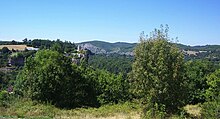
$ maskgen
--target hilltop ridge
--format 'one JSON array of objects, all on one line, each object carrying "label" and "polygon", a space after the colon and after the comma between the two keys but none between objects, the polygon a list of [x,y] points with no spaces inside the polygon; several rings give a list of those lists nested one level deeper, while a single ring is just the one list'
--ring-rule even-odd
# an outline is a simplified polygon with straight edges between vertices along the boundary
[{"label": "hilltop ridge", "polygon": [[133,50],[136,45],[136,43],[132,43],[120,42],[111,43],[103,41],[90,41],[86,42],[83,42],[76,44],[79,45],[83,48],[85,48],[91,50],[93,53],[98,54],[110,54],[115,53],[120,54],[133,55]]},{"label": "hilltop ridge", "polygon": [[[134,56],[133,51],[137,43],[118,42],[112,43],[104,41],[99,41],[95,40],[97,41],[90,41],[78,43],[76,44],[78,45],[85,49],[89,49],[92,53],[97,54],[114,54],[129,55]],[[196,46],[192,46],[188,45],[180,44],[175,43],[178,48],[184,53],[186,59],[207,59],[211,60],[218,61],[220,60],[220,45],[210,45]]]}]

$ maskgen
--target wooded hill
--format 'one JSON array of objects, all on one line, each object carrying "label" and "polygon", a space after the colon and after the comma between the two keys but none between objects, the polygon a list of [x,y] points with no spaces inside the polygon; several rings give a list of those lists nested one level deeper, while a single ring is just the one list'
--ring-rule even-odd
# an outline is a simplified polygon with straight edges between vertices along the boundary
[{"label": "wooded hill", "polygon": [[[114,54],[129,55],[133,56],[133,50],[137,43],[132,43],[120,42],[112,43],[101,41],[90,41],[86,42],[78,43],[76,44],[86,49],[88,49],[92,52],[96,54]],[[190,59],[206,59],[214,61],[219,61],[220,59],[220,45],[212,45],[196,46],[192,46],[180,44],[176,44],[177,47],[181,49],[180,50],[184,52],[185,56],[185,59],[189,60]]]}]

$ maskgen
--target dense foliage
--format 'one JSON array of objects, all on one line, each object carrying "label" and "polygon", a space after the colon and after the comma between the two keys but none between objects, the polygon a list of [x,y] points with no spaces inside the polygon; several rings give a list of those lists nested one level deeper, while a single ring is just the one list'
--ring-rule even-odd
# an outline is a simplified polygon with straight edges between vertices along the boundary
[{"label": "dense foliage", "polygon": [[57,39],[56,41],[45,40],[37,39],[33,39],[35,40],[31,41],[31,46],[43,49],[43,48],[45,49],[56,48],[54,49],[59,48],[60,52],[66,52],[70,53],[69,52],[74,50],[75,48],[76,50],[76,47],[74,43],[68,42],[67,41],[63,42],[61,40]]},{"label": "dense foliage", "polygon": [[130,72],[131,70],[131,66],[133,58],[134,57],[124,55],[112,54],[110,55],[94,55],[90,56],[90,57],[88,61],[88,65],[96,69],[97,68],[99,69],[103,69],[115,74],[117,74],[121,73],[126,74]]},{"label": "dense foliage", "polygon": [[28,58],[24,67],[22,71],[18,76],[16,88],[19,93],[26,97],[30,97],[31,99],[40,101],[45,102],[51,102],[51,103],[61,107],[68,107],[91,106],[97,106],[100,104],[117,103],[121,100],[125,99],[124,94],[125,90],[124,88],[125,82],[121,75],[116,76],[116,75],[100,70],[95,71],[92,69],[85,69],[75,66],[77,65],[72,65],[69,58],[56,51],[46,50],[38,51],[35,57],[30,57]]},{"label": "dense foliage", "polygon": [[210,101],[210,100],[206,102],[202,105],[202,110],[201,114],[203,118],[210,119],[219,119],[220,117],[220,97],[218,96],[219,97],[215,97],[215,99]]},{"label": "dense foliage", "polygon": [[147,108],[150,110],[151,109],[158,105],[160,107],[157,109],[163,108],[167,112],[174,112],[180,107],[184,105],[184,99],[186,98],[184,94],[185,89],[184,80],[184,64],[183,55],[177,47],[169,42],[168,33],[168,27],[164,30],[162,26],[160,30],[157,29],[152,33],[153,35],[146,39],[144,36],[141,36],[141,41],[137,46],[135,50],[135,60],[132,66],[131,79],[132,90],[136,97],[141,99],[143,102],[148,104]]},{"label": "dense foliage", "polygon": [[4,51],[3,53],[1,49],[0,52],[0,67],[2,67],[6,66],[8,62],[8,58],[10,54],[10,52],[6,52],[6,54]]},{"label": "dense foliage", "polygon": [[36,100],[47,102],[51,102],[53,104],[60,106],[76,107],[84,104],[89,100],[85,100],[83,99],[88,99],[88,95],[86,90],[88,89],[88,86],[84,79],[82,78],[81,74],[76,67],[71,66],[71,63],[69,59],[61,54],[55,51],[44,50],[37,52],[37,53],[35,57],[29,57],[27,60],[22,72],[19,74],[18,79],[17,90],[25,96],[33,99]]},{"label": "dense foliage", "polygon": [[212,73],[207,76],[206,75],[207,81],[207,85],[209,86],[206,90],[205,94],[204,94],[206,97],[206,101],[203,105],[202,116],[205,118],[214,118],[212,119],[217,118],[215,119],[220,118],[220,93],[219,95],[220,89],[220,71],[218,68],[216,71]]},{"label": "dense foliage", "polygon": [[64,42],[59,39],[55,40],[52,41],[47,39],[48,40],[42,39],[36,39],[30,40],[32,39],[28,40],[26,37],[23,41],[24,42],[19,42],[12,40],[14,41],[0,41],[0,45],[24,45],[31,46],[35,48],[45,49],[49,49],[55,44],[59,44],[63,52],[69,52],[74,50],[75,48],[76,50],[76,45],[73,43],[66,41],[64,41]]},{"label": "dense foliage", "polygon": [[115,104],[129,100],[128,83],[126,80],[126,78],[124,78],[122,74],[116,75],[104,70],[98,70],[100,69],[95,70],[90,68],[86,68],[84,71],[84,76],[90,83],[95,91],[94,97],[95,96],[98,102],[98,104],[107,104],[112,103],[110,104]]},{"label": "dense foliage", "polygon": [[206,99],[204,94],[209,87],[207,83],[207,76],[215,71],[218,67],[218,65],[216,65],[212,62],[205,60],[197,60],[193,61],[190,61],[186,62],[186,66],[187,70],[186,69],[186,74],[188,81],[188,88],[190,92],[188,93],[190,94],[188,100],[189,98],[189,103],[195,104],[200,103],[206,102],[205,101]]},{"label": "dense foliage", "polygon": [[206,91],[206,96],[207,100],[212,101],[219,98],[217,97],[220,97],[220,93],[219,95],[220,89],[220,69],[217,70],[211,74],[207,76],[207,84],[209,87]]}]

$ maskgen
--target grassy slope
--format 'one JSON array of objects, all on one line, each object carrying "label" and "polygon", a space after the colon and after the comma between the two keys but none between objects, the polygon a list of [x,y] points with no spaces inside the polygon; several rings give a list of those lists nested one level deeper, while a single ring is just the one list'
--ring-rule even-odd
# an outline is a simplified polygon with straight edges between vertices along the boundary
[{"label": "grassy slope", "polygon": [[70,110],[62,109],[57,108],[49,104],[41,104],[28,100],[23,100],[17,100],[12,102],[7,108],[1,107],[0,108],[0,118],[43,118],[47,119],[54,118],[59,118],[84,119],[139,119],[141,114],[137,112],[141,112],[141,108],[136,105],[131,103],[127,103],[115,105],[109,105],[103,106],[99,108],[79,108]]},{"label": "grassy slope", "polygon": [[[36,102],[29,100],[25,99],[21,99],[19,100],[15,100],[9,104],[8,103],[8,107],[0,107],[0,118],[23,118],[44,119],[49,119],[53,118],[62,119],[110,119],[141,119],[143,114],[142,111],[144,110],[138,104],[125,102],[127,103],[112,105],[106,105],[99,108],[80,108],[72,109],[70,110],[57,108],[52,105],[48,104],[40,104]],[[197,105],[187,105],[187,106],[183,108],[187,110],[185,111],[192,116],[191,117],[199,118],[200,116],[200,112],[201,108]],[[170,115],[172,116],[168,118],[170,119],[179,119],[181,118],[177,115]]]}]

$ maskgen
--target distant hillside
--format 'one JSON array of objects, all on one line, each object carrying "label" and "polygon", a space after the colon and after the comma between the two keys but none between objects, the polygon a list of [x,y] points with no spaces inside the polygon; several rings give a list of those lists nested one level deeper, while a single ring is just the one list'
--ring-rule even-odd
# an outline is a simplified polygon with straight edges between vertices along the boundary
[{"label": "distant hillside", "polygon": [[[91,52],[95,53],[96,54],[112,54],[114,53],[124,55],[122,54],[128,55],[132,55],[133,57],[133,51],[137,43],[132,43],[120,42],[112,43],[101,41],[90,41],[86,42],[79,43],[76,45],[80,45],[83,48],[91,50]],[[186,59],[206,59],[216,61],[220,61],[220,45],[214,45],[196,46],[191,46],[180,44],[176,44],[178,48],[179,48],[184,52],[185,58]]]},{"label": "distant hillside", "polygon": [[178,48],[179,46],[180,49],[187,50],[202,51],[220,51],[220,45],[211,45],[197,46],[192,46],[180,44],[176,44]]},{"label": "distant hillside", "polygon": [[133,54],[133,50],[136,45],[136,43],[132,43],[120,42],[112,43],[101,41],[91,41],[87,42],[84,42],[76,44],[79,45],[83,48],[85,48],[91,50],[93,53],[98,54],[110,54],[114,53],[121,54],[131,55]]}]

